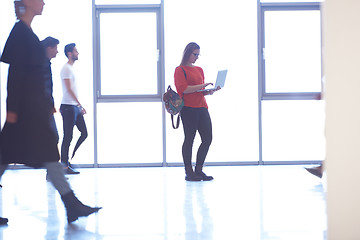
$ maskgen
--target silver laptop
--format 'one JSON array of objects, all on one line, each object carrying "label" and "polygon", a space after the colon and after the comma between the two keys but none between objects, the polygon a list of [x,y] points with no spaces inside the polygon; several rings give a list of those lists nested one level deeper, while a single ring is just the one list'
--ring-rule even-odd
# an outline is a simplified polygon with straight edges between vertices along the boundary
[{"label": "silver laptop", "polygon": [[219,70],[218,73],[215,85],[213,86],[215,87],[199,90],[196,92],[201,92],[206,91],[218,89],[217,88],[219,85],[222,89],[223,88],[225,83],[227,72],[229,70]]}]

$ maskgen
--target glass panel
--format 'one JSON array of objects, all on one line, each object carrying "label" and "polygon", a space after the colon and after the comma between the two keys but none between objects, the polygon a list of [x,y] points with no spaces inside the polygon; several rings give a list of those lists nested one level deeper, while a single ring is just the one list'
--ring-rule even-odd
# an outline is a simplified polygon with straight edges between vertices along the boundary
[{"label": "glass panel", "polygon": [[140,103],[136,102],[126,103],[101,103],[97,104],[98,108],[98,124],[97,128],[98,136],[98,164],[121,163],[162,163],[163,159],[162,154],[163,149],[162,144],[162,102],[150,102]]},{"label": "glass panel", "polygon": [[321,92],[321,32],[320,11],[265,11],[265,71],[266,93],[281,92]]},{"label": "glass panel", "polygon": [[324,133],[325,107],[323,101],[315,101],[306,100],[302,101],[263,101],[262,105],[263,115],[262,113],[263,125],[263,161],[281,161],[324,160],[325,156],[325,138]]},{"label": "glass panel", "polygon": [[120,4],[160,4],[161,2],[161,0],[95,0],[95,4],[98,5],[103,5]]},{"label": "glass panel", "polygon": [[292,2],[297,2],[295,3],[302,2],[323,2],[324,0],[315,1],[313,0],[260,0],[260,2],[270,2],[274,3],[279,2],[283,3]]},{"label": "glass panel", "polygon": [[156,13],[102,13],[100,16],[101,70],[101,95],[126,95],[149,94],[157,94],[157,63],[158,59],[157,52],[157,28]]},{"label": "glass panel", "polygon": [[[206,162],[233,162],[258,161],[259,151],[258,140],[258,105],[257,22],[257,2],[252,0],[242,0],[240,11],[238,2],[231,0],[225,0],[221,2],[204,0],[195,1],[191,0],[171,0],[165,7],[165,19],[166,67],[165,71],[166,87],[171,84],[174,88],[174,69],[179,65],[185,45],[192,41],[197,42],[201,48],[201,56],[195,64],[203,68],[206,82],[215,82],[217,71],[221,69],[228,69],[227,79],[223,89],[211,96],[206,96],[213,127],[213,140]],[[182,126],[176,130],[172,129],[169,115],[166,116],[167,162],[182,162],[181,146],[184,138]],[[194,158],[199,144],[199,136],[196,136],[193,154]],[[184,19],[183,12],[188,12],[191,16]],[[230,23],[236,22],[236,26]],[[193,26],[188,28],[183,26]]]}]

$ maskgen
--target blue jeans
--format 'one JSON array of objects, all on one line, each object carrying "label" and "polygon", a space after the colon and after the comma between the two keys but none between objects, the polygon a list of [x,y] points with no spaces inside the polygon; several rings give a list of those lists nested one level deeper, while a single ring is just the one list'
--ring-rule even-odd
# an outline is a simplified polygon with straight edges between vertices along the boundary
[{"label": "blue jeans", "polygon": [[88,135],[86,126],[83,115],[80,108],[77,106],[73,105],[61,104],[60,108],[60,112],[62,116],[63,120],[63,139],[61,149],[61,162],[68,167],[69,163],[69,149],[73,136],[73,129],[75,125],[77,127],[81,134],[75,146],[71,158],[75,157],[74,156],[76,151],[83,142],[87,137]]}]

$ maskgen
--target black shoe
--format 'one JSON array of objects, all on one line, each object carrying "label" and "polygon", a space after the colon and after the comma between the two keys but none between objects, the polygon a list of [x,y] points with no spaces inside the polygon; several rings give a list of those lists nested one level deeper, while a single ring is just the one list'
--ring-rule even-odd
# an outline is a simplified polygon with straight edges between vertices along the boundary
[{"label": "black shoe", "polygon": [[188,181],[202,181],[202,178],[201,177],[197,175],[193,172],[194,173],[186,174],[185,180]]},{"label": "black shoe", "polygon": [[320,178],[322,178],[322,176],[323,174],[321,169],[317,167],[315,168],[305,168],[308,172]]},{"label": "black shoe", "polygon": [[208,176],[202,171],[195,171],[195,174],[199,176],[204,181],[210,181],[214,179],[212,176]]},{"label": "black shoe", "polygon": [[102,207],[97,207],[93,208],[85,205],[77,199],[77,198],[72,191],[62,196],[61,197],[61,198],[65,206],[67,214],[67,219],[69,224],[75,221],[80,217],[84,217],[88,216],[93,213],[98,212],[101,208]]},{"label": "black shoe", "polygon": [[5,218],[0,217],[0,225],[7,225],[8,221],[8,220],[9,219]]},{"label": "black shoe", "polygon": [[79,174],[81,173],[75,170],[69,166],[66,167],[64,167],[64,174],[70,174],[68,175],[73,174]]}]

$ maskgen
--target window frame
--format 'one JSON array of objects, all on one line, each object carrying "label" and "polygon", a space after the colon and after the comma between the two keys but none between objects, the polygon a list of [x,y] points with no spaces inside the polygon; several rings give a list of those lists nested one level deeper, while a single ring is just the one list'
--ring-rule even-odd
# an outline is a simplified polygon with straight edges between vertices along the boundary
[{"label": "window frame", "polygon": [[[165,68],[164,64],[165,60],[164,33],[164,5],[163,0],[161,0],[161,4],[132,4],[96,5],[94,0],[92,0],[92,8],[93,47],[93,83],[94,129],[94,167],[109,166],[128,166],[132,167],[137,166],[166,166],[166,138],[165,119],[166,115],[165,110],[162,106],[162,145],[162,152],[163,158],[161,163],[141,164],[136,163],[132,164],[121,163],[119,164],[98,164],[98,147],[97,143],[98,139],[98,134],[97,103],[104,103],[127,102],[162,102],[162,95],[165,90]],[[118,13],[120,12],[126,13],[151,12],[155,12],[157,17],[157,47],[158,51],[157,74],[157,94],[137,95],[101,95],[100,48],[100,24],[99,15],[102,13]]]},{"label": "window frame", "polygon": [[[162,93],[164,90],[164,69],[163,65],[164,59],[163,29],[162,16],[162,9],[161,4],[151,4],[139,5],[94,5],[94,11],[95,19],[93,23],[94,35],[94,99],[96,103],[103,102],[162,102]],[[157,23],[157,47],[158,51],[157,74],[157,94],[145,94],[123,95],[103,95],[101,91],[101,78],[100,45],[100,14],[105,13],[156,13]]]},{"label": "window frame", "polygon": [[[309,11],[307,10],[321,11],[321,2],[282,2],[276,3],[260,2],[259,4],[258,45],[258,54],[259,76],[259,91],[260,101],[263,100],[318,100],[320,96],[322,91],[318,92],[266,92],[265,61],[265,22],[265,18],[264,16],[266,11]],[[324,89],[320,78],[319,80],[321,83],[321,89]],[[321,50],[321,62],[322,60],[322,48]],[[321,69],[321,73],[324,71]]]}]

